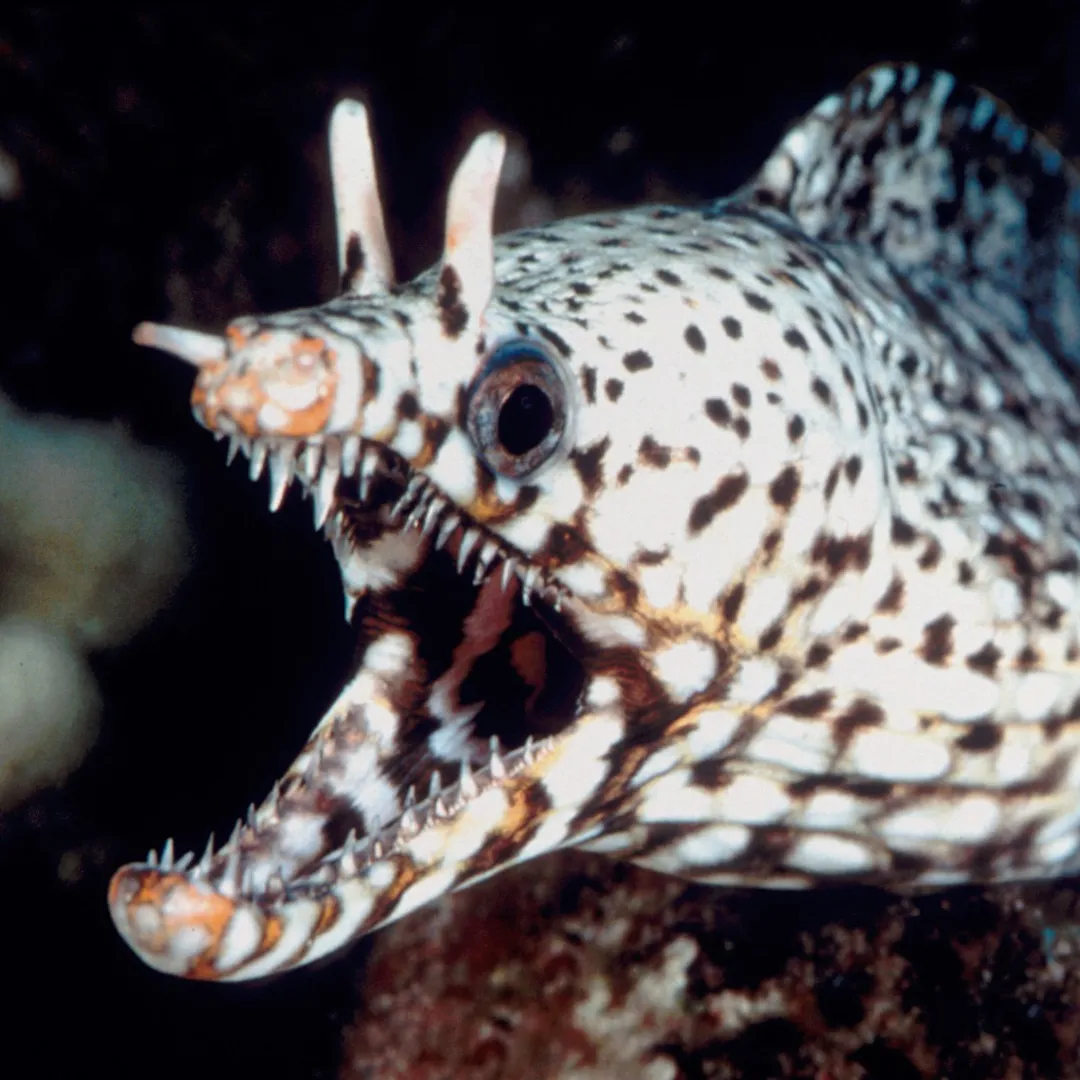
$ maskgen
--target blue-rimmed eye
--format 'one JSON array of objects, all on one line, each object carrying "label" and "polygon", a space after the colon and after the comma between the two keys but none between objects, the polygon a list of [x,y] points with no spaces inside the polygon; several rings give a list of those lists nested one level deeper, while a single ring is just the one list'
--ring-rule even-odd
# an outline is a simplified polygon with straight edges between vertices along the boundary
[{"label": "blue-rimmed eye", "polygon": [[536,342],[522,338],[503,342],[491,353],[470,393],[467,414],[468,431],[477,451],[491,470],[497,474],[517,479],[527,476],[547,461],[558,447],[566,426],[566,394],[562,378],[554,363]]}]

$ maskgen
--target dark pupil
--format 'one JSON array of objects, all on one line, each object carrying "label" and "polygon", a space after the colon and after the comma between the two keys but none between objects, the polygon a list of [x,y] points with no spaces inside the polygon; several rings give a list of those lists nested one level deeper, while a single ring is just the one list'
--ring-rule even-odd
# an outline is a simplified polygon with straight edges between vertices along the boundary
[{"label": "dark pupil", "polygon": [[554,418],[551,401],[543,390],[532,384],[525,384],[518,387],[507,397],[500,410],[498,421],[498,438],[504,450],[511,455],[519,456],[533,449],[541,443],[551,430]]}]

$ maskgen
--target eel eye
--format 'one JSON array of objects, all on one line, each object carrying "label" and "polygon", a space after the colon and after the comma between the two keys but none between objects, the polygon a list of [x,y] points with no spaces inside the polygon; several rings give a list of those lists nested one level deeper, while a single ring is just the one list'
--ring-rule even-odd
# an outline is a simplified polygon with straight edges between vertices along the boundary
[{"label": "eel eye", "polygon": [[548,461],[559,446],[566,424],[566,393],[563,380],[554,362],[534,341],[515,338],[498,346],[489,357],[470,391],[467,409],[468,432],[479,454],[494,473],[514,479],[524,478]]}]

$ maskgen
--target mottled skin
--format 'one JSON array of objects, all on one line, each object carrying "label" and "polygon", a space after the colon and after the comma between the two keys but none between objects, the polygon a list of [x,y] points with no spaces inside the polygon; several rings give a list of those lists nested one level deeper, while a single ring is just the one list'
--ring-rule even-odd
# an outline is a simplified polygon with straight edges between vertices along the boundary
[{"label": "mottled skin", "polygon": [[110,911],[126,941],[155,968],[204,979],[256,977],[312,960],[450,890],[562,845],[588,846],[704,882],[788,886],[849,879],[895,886],[1062,875],[1080,867],[1080,709],[1076,362],[1080,357],[1076,181],[1057,153],[987,97],[913,68],[873,69],[796,126],[745,189],[704,209],[657,207],[582,218],[490,238],[502,140],[485,134],[470,149],[451,186],[443,264],[406,285],[394,286],[362,108],[343,102],[331,127],[344,296],[318,308],[235,321],[224,337],[143,325],[135,337],[196,363],[195,415],[250,456],[254,478],[269,461],[274,506],[295,476],[310,493],[338,558],[358,648],[353,674],[281,784],[220,851],[176,861],[171,850],[116,873]]}]

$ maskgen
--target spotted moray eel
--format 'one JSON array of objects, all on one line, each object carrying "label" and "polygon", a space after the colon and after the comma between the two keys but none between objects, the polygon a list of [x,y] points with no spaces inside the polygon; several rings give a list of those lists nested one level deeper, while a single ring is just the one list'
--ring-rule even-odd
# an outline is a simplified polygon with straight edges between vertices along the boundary
[{"label": "spotted moray eel", "polygon": [[343,294],[322,306],[233,321],[222,336],[144,323],[134,337],[196,366],[195,416],[249,459],[252,479],[268,468],[273,508],[297,482],[337,555],[356,649],[348,680],[286,775],[220,848],[177,858],[172,846],[114,874],[109,910],[124,940],[153,968],[199,979],[260,977],[312,961],[452,890],[562,846],[587,847],[706,883],[783,887],[862,881],[894,888],[1065,875],[1080,870],[1080,400],[1080,186],[1062,155],[986,94],[909,65],[873,68],[794,125],[749,184],[704,208],[657,206],[586,216],[492,238],[492,216],[505,140],[481,134],[450,183],[442,263],[407,284],[395,284],[363,106],[339,103],[329,129]]}]

